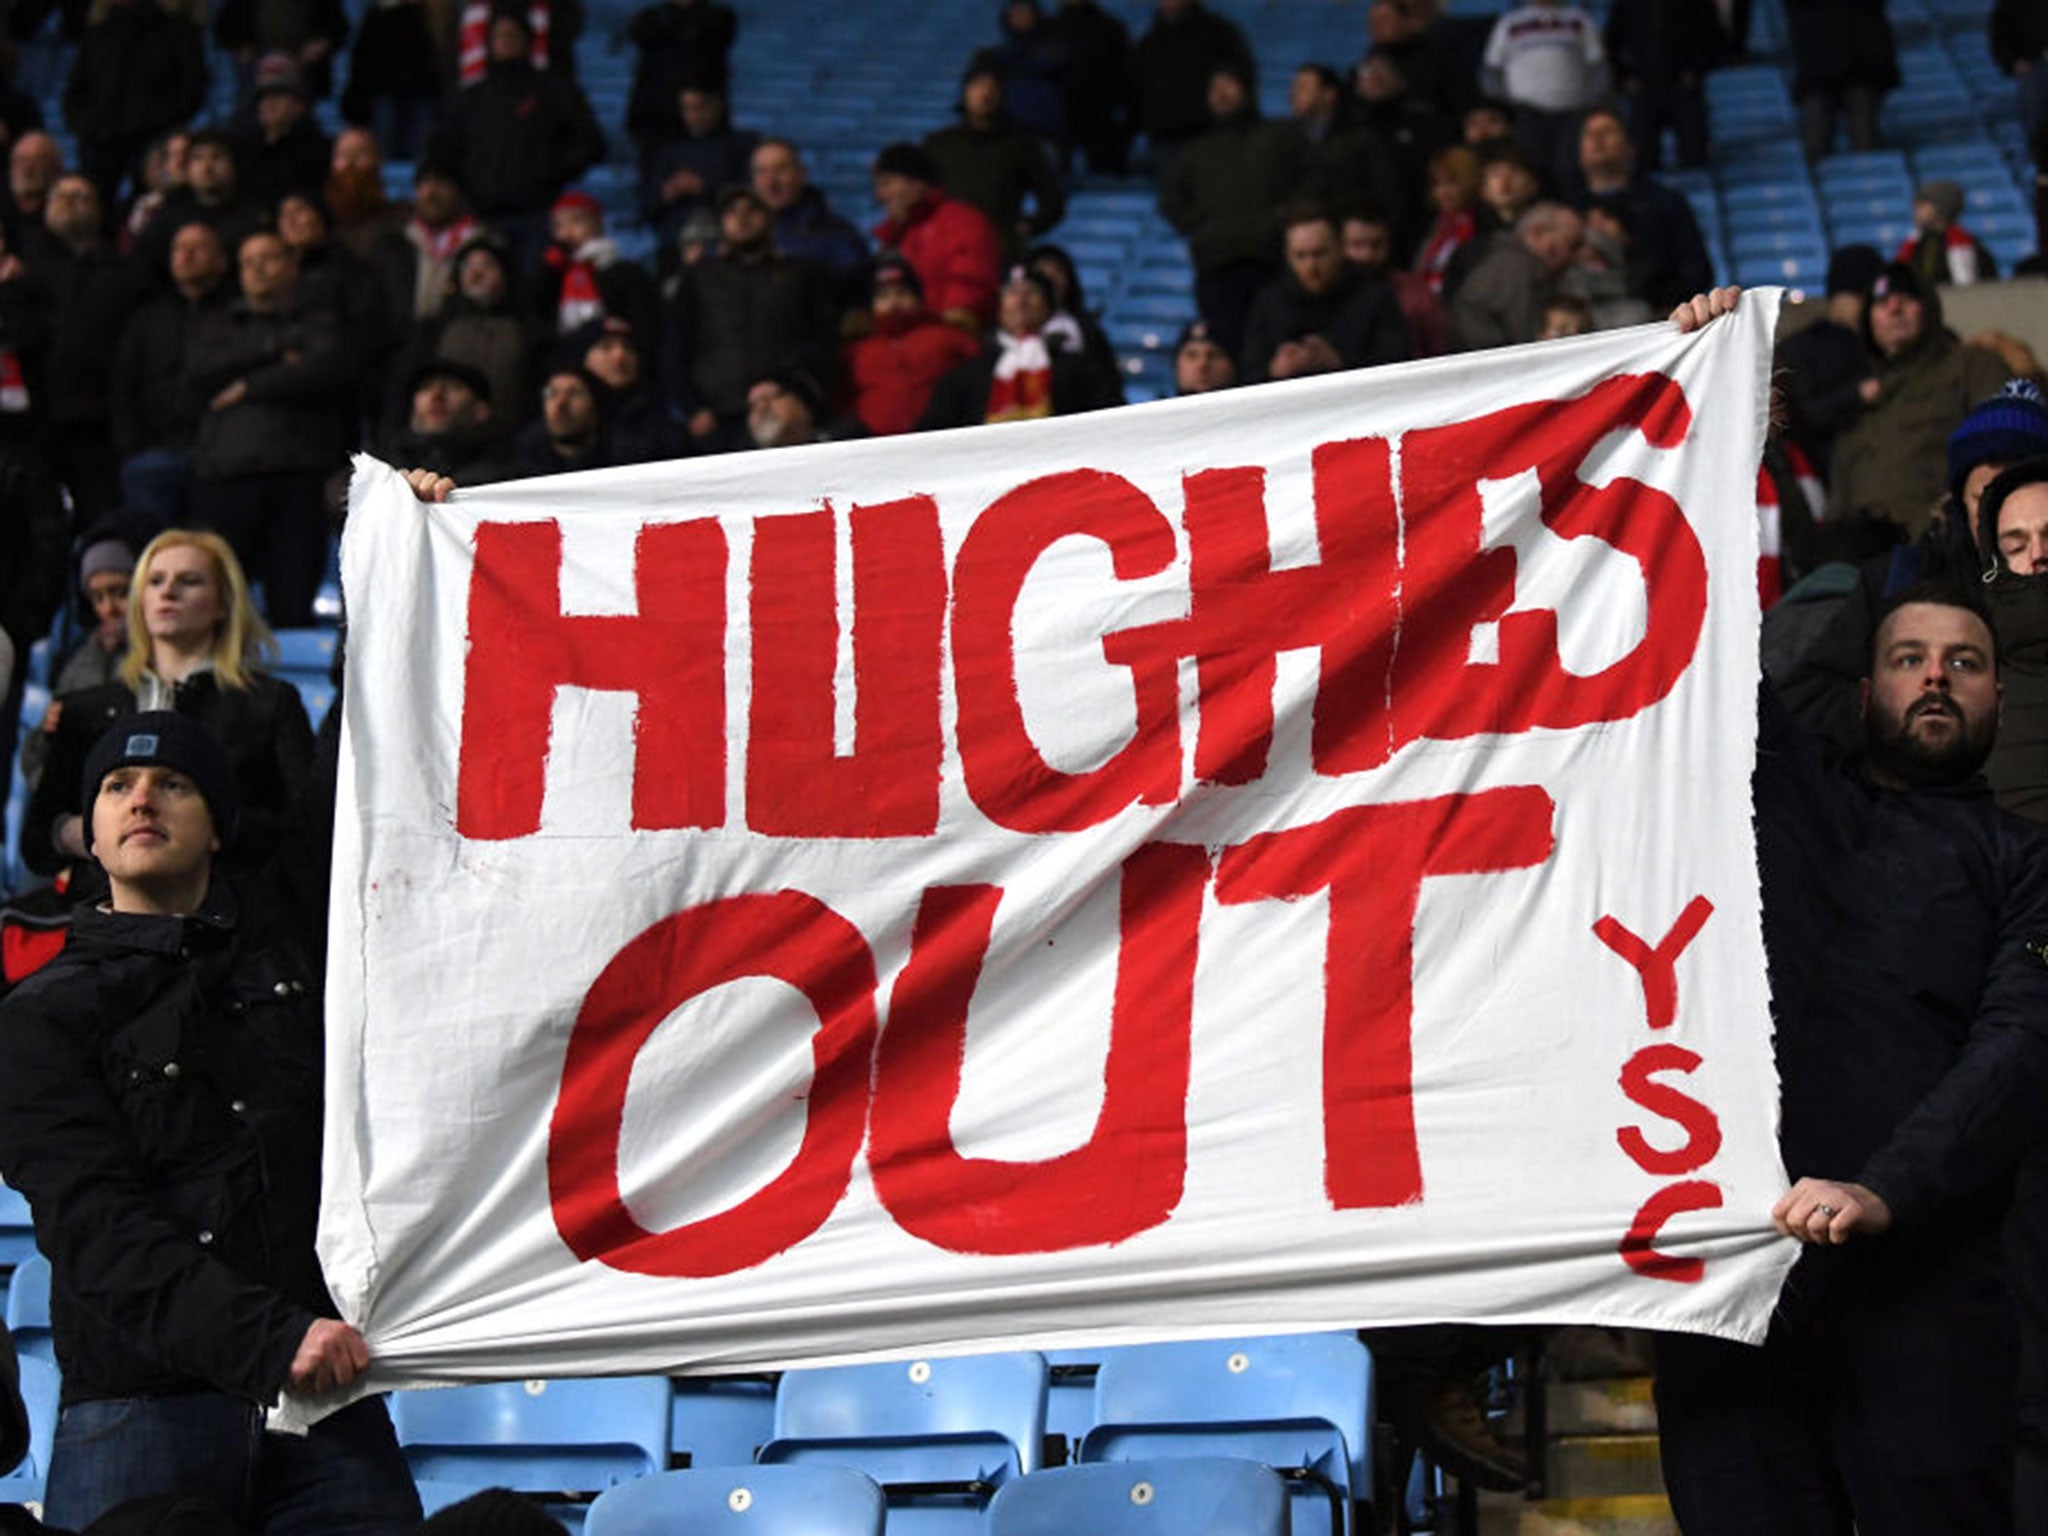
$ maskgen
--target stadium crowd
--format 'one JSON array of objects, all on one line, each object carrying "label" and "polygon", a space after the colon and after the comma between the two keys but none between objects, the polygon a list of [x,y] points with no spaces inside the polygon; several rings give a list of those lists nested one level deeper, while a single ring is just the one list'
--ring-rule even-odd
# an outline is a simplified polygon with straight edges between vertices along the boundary
[{"label": "stadium crowd", "polygon": [[[1693,211],[1654,171],[1706,158],[1705,74],[1746,49],[1743,0],[1613,0],[1603,25],[1568,0],[1533,0],[1473,29],[1420,0],[1374,0],[1356,61],[1262,60],[1238,26],[1196,0],[1160,0],[1137,37],[1093,0],[1005,0],[984,48],[960,64],[956,123],[874,150],[871,228],[811,183],[803,144],[731,121],[732,50],[744,18],[719,0],[655,0],[626,28],[638,65],[620,121],[602,122],[577,80],[581,0],[390,0],[350,21],[337,0],[225,0],[207,26],[182,0],[68,0],[55,22],[76,45],[62,99],[75,165],[0,72],[0,666],[11,733],[32,644],[71,614],[50,708],[18,745],[33,792],[20,836],[38,942],[10,946],[0,1090],[0,1172],[27,1192],[57,1275],[68,1436],[111,1401],[162,1399],[203,1455],[281,1388],[342,1386],[363,1369],[362,1340],[334,1318],[310,1249],[318,1096],[242,1110],[295,1068],[228,998],[260,977],[283,1029],[318,1042],[319,854],[333,743],[265,664],[271,631],[311,624],[356,448],[411,468],[422,497],[518,477],[1093,411],[1123,402],[1123,371],[1057,232],[1077,178],[1147,178],[1189,254],[1195,300],[1173,352],[1174,389],[1189,394],[1584,333],[1678,313],[1698,325],[1726,307]],[[2030,823],[2048,811],[2048,379],[2018,340],[1950,332],[1936,287],[1995,276],[1952,182],[1922,184],[1902,248],[1835,251],[1822,315],[1783,341],[1770,437],[1758,478],[1767,673],[1786,709],[1834,755],[1776,790],[1849,870],[1868,852],[1893,892],[1962,881],[1972,900],[1887,914],[1764,866],[1803,906],[1847,912],[1840,932],[1788,920],[1769,936],[1781,999],[1863,966],[1870,1010],[1904,1042],[1869,1054],[1895,1077],[1847,1127],[1787,1068],[1788,1232],[1816,1246],[1787,1295],[1797,1362],[1878,1330],[1895,1377],[1787,1408],[1786,1377],[1739,1383],[1702,1348],[1665,1385],[1670,1478],[1688,1532],[1825,1529],[1846,1498],[1861,1529],[2011,1530],[2015,1462],[2023,1530],[2048,1520],[2048,1167],[2010,1101],[2048,1083],[2048,1017],[1987,1020],[1988,999],[2040,998],[2009,936],[2048,870]],[[1879,99],[1898,80],[1882,0],[1785,0],[1806,151],[1874,144]],[[194,989],[213,1013],[220,1106],[190,1104],[154,1080],[142,1180],[103,1172],[136,1107],[67,1099]],[[1528,1471],[1458,1384],[1495,1346],[1439,1336],[1382,1342],[1396,1401],[1459,1471],[1514,1487]],[[262,1476],[354,1484],[360,1525],[236,1512],[251,1530],[410,1530],[418,1514],[375,1403],[328,1422],[341,1459]],[[1762,1398],[1787,1414],[1779,1458],[1827,1467],[1816,1489],[1757,1474],[1806,1512],[1782,1527],[1733,1500],[1722,1417]],[[2048,161],[2048,10],[1998,0],[1989,39]],[[616,132],[630,141],[648,261],[633,260],[586,179]],[[138,1485],[72,1471],[52,1512],[84,1529]],[[256,1193],[220,1182],[221,1150],[245,1136],[276,1173]],[[197,969],[151,922],[211,924],[218,954]],[[234,118],[197,123],[211,64],[235,73]],[[1954,964],[1900,973],[1901,915]],[[275,881],[278,848],[298,848],[288,887],[218,908],[227,885]],[[1851,1024],[1818,1007],[1779,1037],[1838,1043]],[[119,803],[159,825],[146,849],[96,823]],[[1285,118],[1260,115],[1259,69],[1292,68]],[[176,1202],[204,1195],[234,1220],[191,1236]],[[1942,1477],[1898,1478],[1901,1434],[1911,1463],[1941,1445]],[[413,165],[409,198],[387,196],[385,157]],[[18,0],[7,24],[18,39],[51,22]],[[343,128],[330,139],[313,108],[338,90]],[[1957,1375],[1956,1338],[1985,1369]],[[1822,965],[1779,974],[1793,949]]]}]

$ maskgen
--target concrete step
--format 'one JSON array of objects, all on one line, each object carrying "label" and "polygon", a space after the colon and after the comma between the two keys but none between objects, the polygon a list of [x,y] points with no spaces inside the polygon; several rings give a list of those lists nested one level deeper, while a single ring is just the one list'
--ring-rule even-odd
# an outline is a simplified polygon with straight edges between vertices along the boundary
[{"label": "concrete step", "polygon": [[1552,1437],[1547,1450],[1547,1491],[1556,1498],[1569,1500],[1643,1494],[1663,1494],[1658,1440],[1654,1434],[1600,1434]]},{"label": "concrete step", "polygon": [[1594,1380],[1553,1380],[1546,1383],[1547,1430],[1553,1435],[1576,1436],[1607,1434],[1654,1434],[1656,1422],[1651,1379],[1645,1375]]},{"label": "concrete step", "polygon": [[1528,1503],[1511,1495],[1486,1494],[1481,1498],[1479,1530],[1482,1536],[1678,1536],[1678,1529],[1667,1500],[1660,1495],[1633,1495],[1579,1498],[1556,1498]]}]

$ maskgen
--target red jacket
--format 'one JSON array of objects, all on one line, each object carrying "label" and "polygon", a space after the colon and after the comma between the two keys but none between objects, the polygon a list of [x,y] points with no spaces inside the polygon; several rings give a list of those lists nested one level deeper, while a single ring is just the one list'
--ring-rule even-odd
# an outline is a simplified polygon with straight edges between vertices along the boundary
[{"label": "red jacket", "polygon": [[941,322],[926,310],[907,329],[880,332],[846,344],[843,360],[851,410],[874,435],[894,435],[912,430],[939,380],[979,351],[978,341],[957,327]]},{"label": "red jacket", "polygon": [[971,313],[982,327],[994,324],[1002,263],[1001,239],[992,223],[980,211],[934,188],[904,221],[886,220],[874,227],[874,237],[883,248],[896,250],[911,266],[921,283],[927,307],[942,315],[956,310]]}]

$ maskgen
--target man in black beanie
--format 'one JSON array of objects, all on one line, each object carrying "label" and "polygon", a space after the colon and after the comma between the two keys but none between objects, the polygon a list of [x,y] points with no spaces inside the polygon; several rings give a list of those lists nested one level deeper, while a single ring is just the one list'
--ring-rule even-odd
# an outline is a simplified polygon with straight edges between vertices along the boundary
[{"label": "man in black beanie", "polygon": [[50,1257],[52,1328],[65,1394],[47,1480],[46,1519],[75,1530],[131,1499],[178,1494],[209,1495],[253,1532],[341,1532],[397,1536],[417,1523],[420,1507],[380,1399],[364,1399],[322,1421],[304,1438],[264,1433],[264,1413],[285,1388],[318,1395],[351,1385],[370,1362],[362,1334],[337,1318],[314,1248],[319,1189],[323,1050],[320,1007],[332,794],[331,736],[307,805],[263,876],[241,891],[214,877],[215,858],[234,835],[238,806],[233,774],[204,728],[176,713],[150,712],[118,720],[93,747],[82,777],[90,849],[109,875],[110,901],[78,912],[64,952],[0,1002],[0,1171],[30,1202],[39,1248]]}]

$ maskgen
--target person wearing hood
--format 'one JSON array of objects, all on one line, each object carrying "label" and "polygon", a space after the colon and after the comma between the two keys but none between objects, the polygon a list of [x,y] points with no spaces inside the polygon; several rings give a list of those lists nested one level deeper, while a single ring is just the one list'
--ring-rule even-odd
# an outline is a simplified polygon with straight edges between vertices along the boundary
[{"label": "person wearing hood", "polygon": [[1985,245],[1958,222],[1966,198],[1962,187],[1952,180],[1936,179],[1925,182],[1917,189],[1913,206],[1914,232],[1901,245],[1894,259],[1911,268],[1928,285],[1944,283],[1960,286],[1997,279],[1997,262]]},{"label": "person wearing hood", "polygon": [[1055,303],[1052,284],[1042,274],[1020,267],[1013,269],[1000,294],[999,325],[978,354],[941,379],[917,424],[918,431],[1077,414],[1111,405],[1084,359],[1045,334]]},{"label": "person wearing hood", "polygon": [[[492,402],[529,402],[533,392],[535,339],[527,311],[518,300],[510,258],[503,244],[490,235],[476,235],[464,244],[454,258],[455,291],[448,295],[435,319],[420,326],[394,366],[398,378],[408,378],[421,361],[440,357],[465,363],[487,377]],[[387,402],[387,421],[404,421],[410,403],[402,398]]]},{"label": "person wearing hood", "polygon": [[1821,318],[1778,343],[1775,366],[1784,381],[1789,413],[1789,432],[1819,469],[1824,480],[1830,476],[1835,438],[1842,428],[1855,420],[1864,405],[1863,388],[1871,375],[1869,358],[1863,346],[1861,327],[1866,294],[1886,263],[1875,247],[1857,244],[1840,247],[1831,254],[1825,281],[1825,309]]},{"label": "person wearing hood", "polygon": [[1861,744],[1861,709],[1858,695],[1878,617],[1886,603],[1922,580],[1973,583],[1990,564],[1985,539],[1996,539],[1996,522],[1985,528],[1982,509],[1988,487],[2010,466],[2048,456],[2048,398],[2029,380],[2015,380],[1974,408],[1948,437],[1945,450],[1946,492],[1917,537],[1859,563],[1856,580],[1809,647],[1773,679],[1780,697],[1794,716],[1848,754]]},{"label": "person wearing hood", "polygon": [[614,462],[621,464],[657,462],[684,457],[692,451],[687,433],[675,422],[652,379],[651,350],[629,322],[613,315],[588,322],[564,339],[559,360],[579,365],[611,390],[614,396],[608,419],[608,434]]},{"label": "person wearing hood", "polygon": [[658,319],[660,298],[654,279],[640,264],[621,257],[616,241],[606,234],[603,207],[593,194],[580,190],[563,193],[550,210],[551,239],[534,273],[530,294],[539,330],[566,338],[592,322],[610,317],[623,321],[640,336],[652,336]]},{"label": "person wearing hood", "polygon": [[387,434],[379,446],[379,454],[388,462],[406,464],[451,478],[463,486],[489,484],[512,477],[507,441],[494,415],[490,381],[481,372],[462,362],[442,358],[428,360],[413,368],[402,384],[402,393],[411,402],[405,426]]},{"label": "person wearing hood", "polygon": [[558,366],[547,377],[542,388],[540,417],[522,429],[512,444],[515,479],[610,467],[614,464],[606,433],[606,419],[614,400],[613,391],[594,375],[580,366]]},{"label": "person wearing hood", "polygon": [[870,333],[846,343],[843,350],[844,406],[876,437],[913,431],[940,380],[980,351],[975,340],[957,327],[946,324],[925,305],[922,287],[913,268],[900,259],[889,259],[876,266],[872,285]]},{"label": "person wearing hood", "polygon": [[963,80],[957,108],[961,122],[928,134],[922,144],[938,169],[938,180],[952,196],[980,210],[1003,237],[1006,255],[1014,258],[1034,239],[1056,226],[1065,214],[1065,199],[1056,166],[1042,139],[1012,122],[1006,106],[1008,91],[1003,71],[990,55],[972,62]]},{"label": "person wearing hood", "polygon": [[1236,64],[1218,67],[1208,80],[1209,130],[1184,146],[1161,184],[1159,211],[1186,240],[1195,272],[1197,308],[1223,346],[1235,354],[1242,345],[1245,318],[1254,297],[1280,271],[1280,207],[1300,186],[1307,168],[1300,143],[1284,123],[1264,121],[1258,113],[1251,70]]},{"label": "person wearing hood", "polygon": [[915,270],[930,306],[947,321],[975,333],[993,322],[1002,270],[1002,238],[983,212],[948,194],[936,161],[925,148],[904,142],[886,145],[874,161],[872,177],[875,199],[886,217],[871,230],[880,249],[900,255]]},{"label": "person wearing hood", "polygon": [[1910,268],[1894,262],[1875,279],[1867,293],[1861,332],[1873,373],[1860,387],[1862,411],[1837,437],[1833,454],[1829,517],[1878,517],[1896,524],[1910,537],[1924,529],[1943,491],[1943,451],[1948,438],[1976,403],[1993,394],[2013,373],[1996,353],[1961,342],[1943,326],[1939,296]]},{"label": "person wearing hood", "polygon": [[505,234],[522,269],[536,259],[546,239],[545,215],[556,196],[605,155],[606,141],[581,90],[564,72],[536,67],[531,58],[532,23],[524,11],[508,4],[492,14],[488,34],[488,64],[483,78],[457,94],[446,128],[446,151],[477,214]]}]

